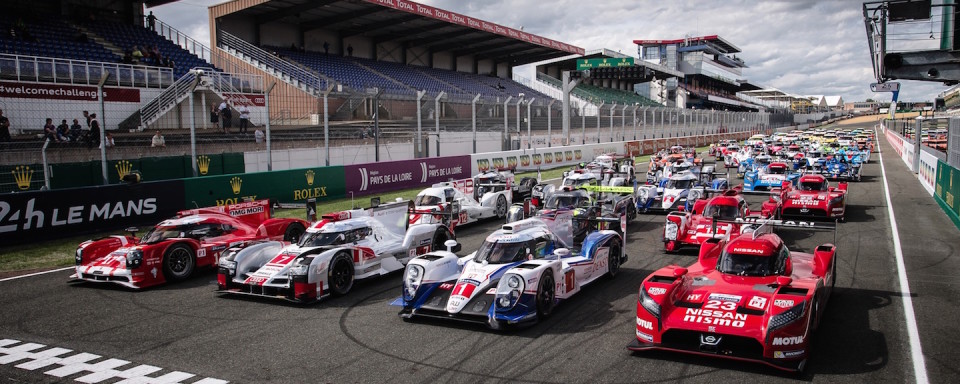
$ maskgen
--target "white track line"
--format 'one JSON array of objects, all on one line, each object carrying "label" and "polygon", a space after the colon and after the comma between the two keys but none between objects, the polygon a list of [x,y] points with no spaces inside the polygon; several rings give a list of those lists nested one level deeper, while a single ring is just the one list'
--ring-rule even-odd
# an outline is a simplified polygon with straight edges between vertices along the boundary
[{"label": "white track line", "polygon": [[57,269],[39,272],[23,275],[0,279],[0,282],[3,282],[23,278],[40,275],[73,269],[76,267],[65,267],[63,268]]},{"label": "white track line", "polygon": [[[912,302],[912,298],[907,278],[899,234],[897,225],[890,196],[888,184],[880,145],[877,145],[877,149],[880,160],[885,195],[889,219],[892,230],[892,236],[894,245],[895,257],[898,271],[899,283],[903,299],[903,306],[913,363],[915,382],[919,384],[925,384],[929,383],[927,373]],[[875,137],[880,138],[875,129]]]}]

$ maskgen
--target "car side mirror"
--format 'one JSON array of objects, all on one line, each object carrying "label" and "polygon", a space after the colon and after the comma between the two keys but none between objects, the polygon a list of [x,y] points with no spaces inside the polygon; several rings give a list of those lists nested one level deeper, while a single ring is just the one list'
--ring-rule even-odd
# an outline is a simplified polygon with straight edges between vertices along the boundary
[{"label": "car side mirror", "polygon": [[792,283],[792,278],[788,276],[777,276],[776,281],[777,285],[782,287],[787,286],[791,283]]},{"label": "car side mirror", "polygon": [[558,258],[556,259],[562,259],[570,256],[571,252],[566,248],[558,248],[554,251],[554,255]]},{"label": "car side mirror", "polygon": [[444,241],[444,246],[447,247],[448,252],[454,253],[459,252],[461,249],[461,245],[455,240],[451,240]]},{"label": "car side mirror", "polygon": [[686,268],[681,268],[675,268],[673,272],[674,277],[678,277],[677,278],[684,276],[686,273],[687,275],[688,269]]}]

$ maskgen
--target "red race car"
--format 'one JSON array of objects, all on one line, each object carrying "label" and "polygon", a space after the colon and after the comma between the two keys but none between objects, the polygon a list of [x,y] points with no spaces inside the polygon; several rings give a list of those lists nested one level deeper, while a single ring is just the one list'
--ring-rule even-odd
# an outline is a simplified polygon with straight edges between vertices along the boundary
[{"label": "red race car", "polygon": [[296,241],[304,232],[309,223],[300,219],[271,218],[271,209],[268,199],[230,205],[181,211],[176,217],[160,223],[140,238],[120,235],[85,241],[79,245],[75,255],[76,273],[71,278],[84,281],[113,283],[136,289],[184,279],[190,276],[197,267],[216,266],[220,253],[231,246],[254,240],[271,240]]},{"label": "red race car", "polygon": [[832,243],[817,246],[813,254],[790,251],[779,237],[770,230],[770,226],[806,228],[836,228],[815,226],[811,223],[796,223],[761,219],[762,226],[738,220],[739,225],[750,226],[751,233],[729,240],[714,238],[702,244],[697,262],[686,268],[674,265],[665,267],[647,277],[640,288],[635,329],[636,337],[627,347],[634,351],[661,349],[763,363],[786,371],[802,371],[809,357],[812,333],[817,329],[836,280],[836,248]]},{"label": "red race car", "polygon": [[797,189],[786,189],[782,199],[782,216],[793,218],[799,217],[818,218],[845,221],[845,207],[847,187],[847,182],[840,182],[837,187],[830,186],[827,180],[823,175],[809,174],[799,178]]},{"label": "red race car", "polygon": [[[666,218],[663,237],[666,252],[674,252],[685,246],[698,246],[708,239],[716,237],[722,237],[729,238],[740,234],[740,225],[731,221],[736,219],[768,217],[776,210],[776,198],[763,203],[761,212],[751,212],[743,196],[741,187],[737,186],[709,199],[700,199],[694,205],[693,212],[670,212]],[[729,221],[725,223],[713,223],[714,218]]]}]

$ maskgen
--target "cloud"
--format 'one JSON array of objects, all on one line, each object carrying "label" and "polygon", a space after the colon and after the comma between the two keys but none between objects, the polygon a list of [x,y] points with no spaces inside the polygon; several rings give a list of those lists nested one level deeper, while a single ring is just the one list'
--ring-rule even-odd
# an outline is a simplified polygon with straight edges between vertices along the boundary
[{"label": "cloud", "polygon": [[[523,27],[524,31],[569,43],[587,49],[610,48],[636,57],[638,51],[633,39],[674,39],[686,36],[719,35],[743,50],[738,56],[748,64],[743,77],[754,83],[779,88],[790,93],[803,95],[812,94],[841,95],[845,101],[872,99],[889,100],[891,94],[873,94],[868,85],[874,81],[860,1],[810,0],[768,0],[760,2],[745,0],[712,1],[678,0],[667,1],[629,0],[586,1],[580,0],[556,0],[549,2],[522,0],[463,1],[459,0],[422,0],[427,4],[516,28]],[[223,2],[219,0],[179,1],[152,9],[159,19],[209,45],[208,6]],[[946,87],[940,83],[902,81],[900,100],[918,101],[931,100]],[[926,32],[927,25],[916,26]]]}]

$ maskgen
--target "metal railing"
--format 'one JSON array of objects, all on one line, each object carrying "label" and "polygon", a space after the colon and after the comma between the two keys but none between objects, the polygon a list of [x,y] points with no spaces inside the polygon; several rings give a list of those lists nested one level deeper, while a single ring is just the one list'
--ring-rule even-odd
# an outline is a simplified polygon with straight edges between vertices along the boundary
[{"label": "metal railing", "polygon": [[176,106],[176,104],[183,100],[193,88],[193,83],[196,78],[196,72],[190,71],[185,74],[173,84],[158,95],[152,100],[142,106],[140,110],[141,127],[146,127],[161,117],[163,113]]},{"label": "metal railing", "polygon": [[173,70],[169,68],[101,62],[9,54],[0,54],[0,78],[7,80],[79,85],[97,85],[103,72],[111,74],[105,85],[147,88],[165,88],[174,82]]},{"label": "metal railing", "polygon": [[220,47],[225,51],[233,54],[261,69],[268,69],[273,71],[274,76],[311,94],[318,94],[326,86],[328,79],[314,71],[307,69],[302,66],[283,59],[224,31],[219,31],[217,40]]}]

